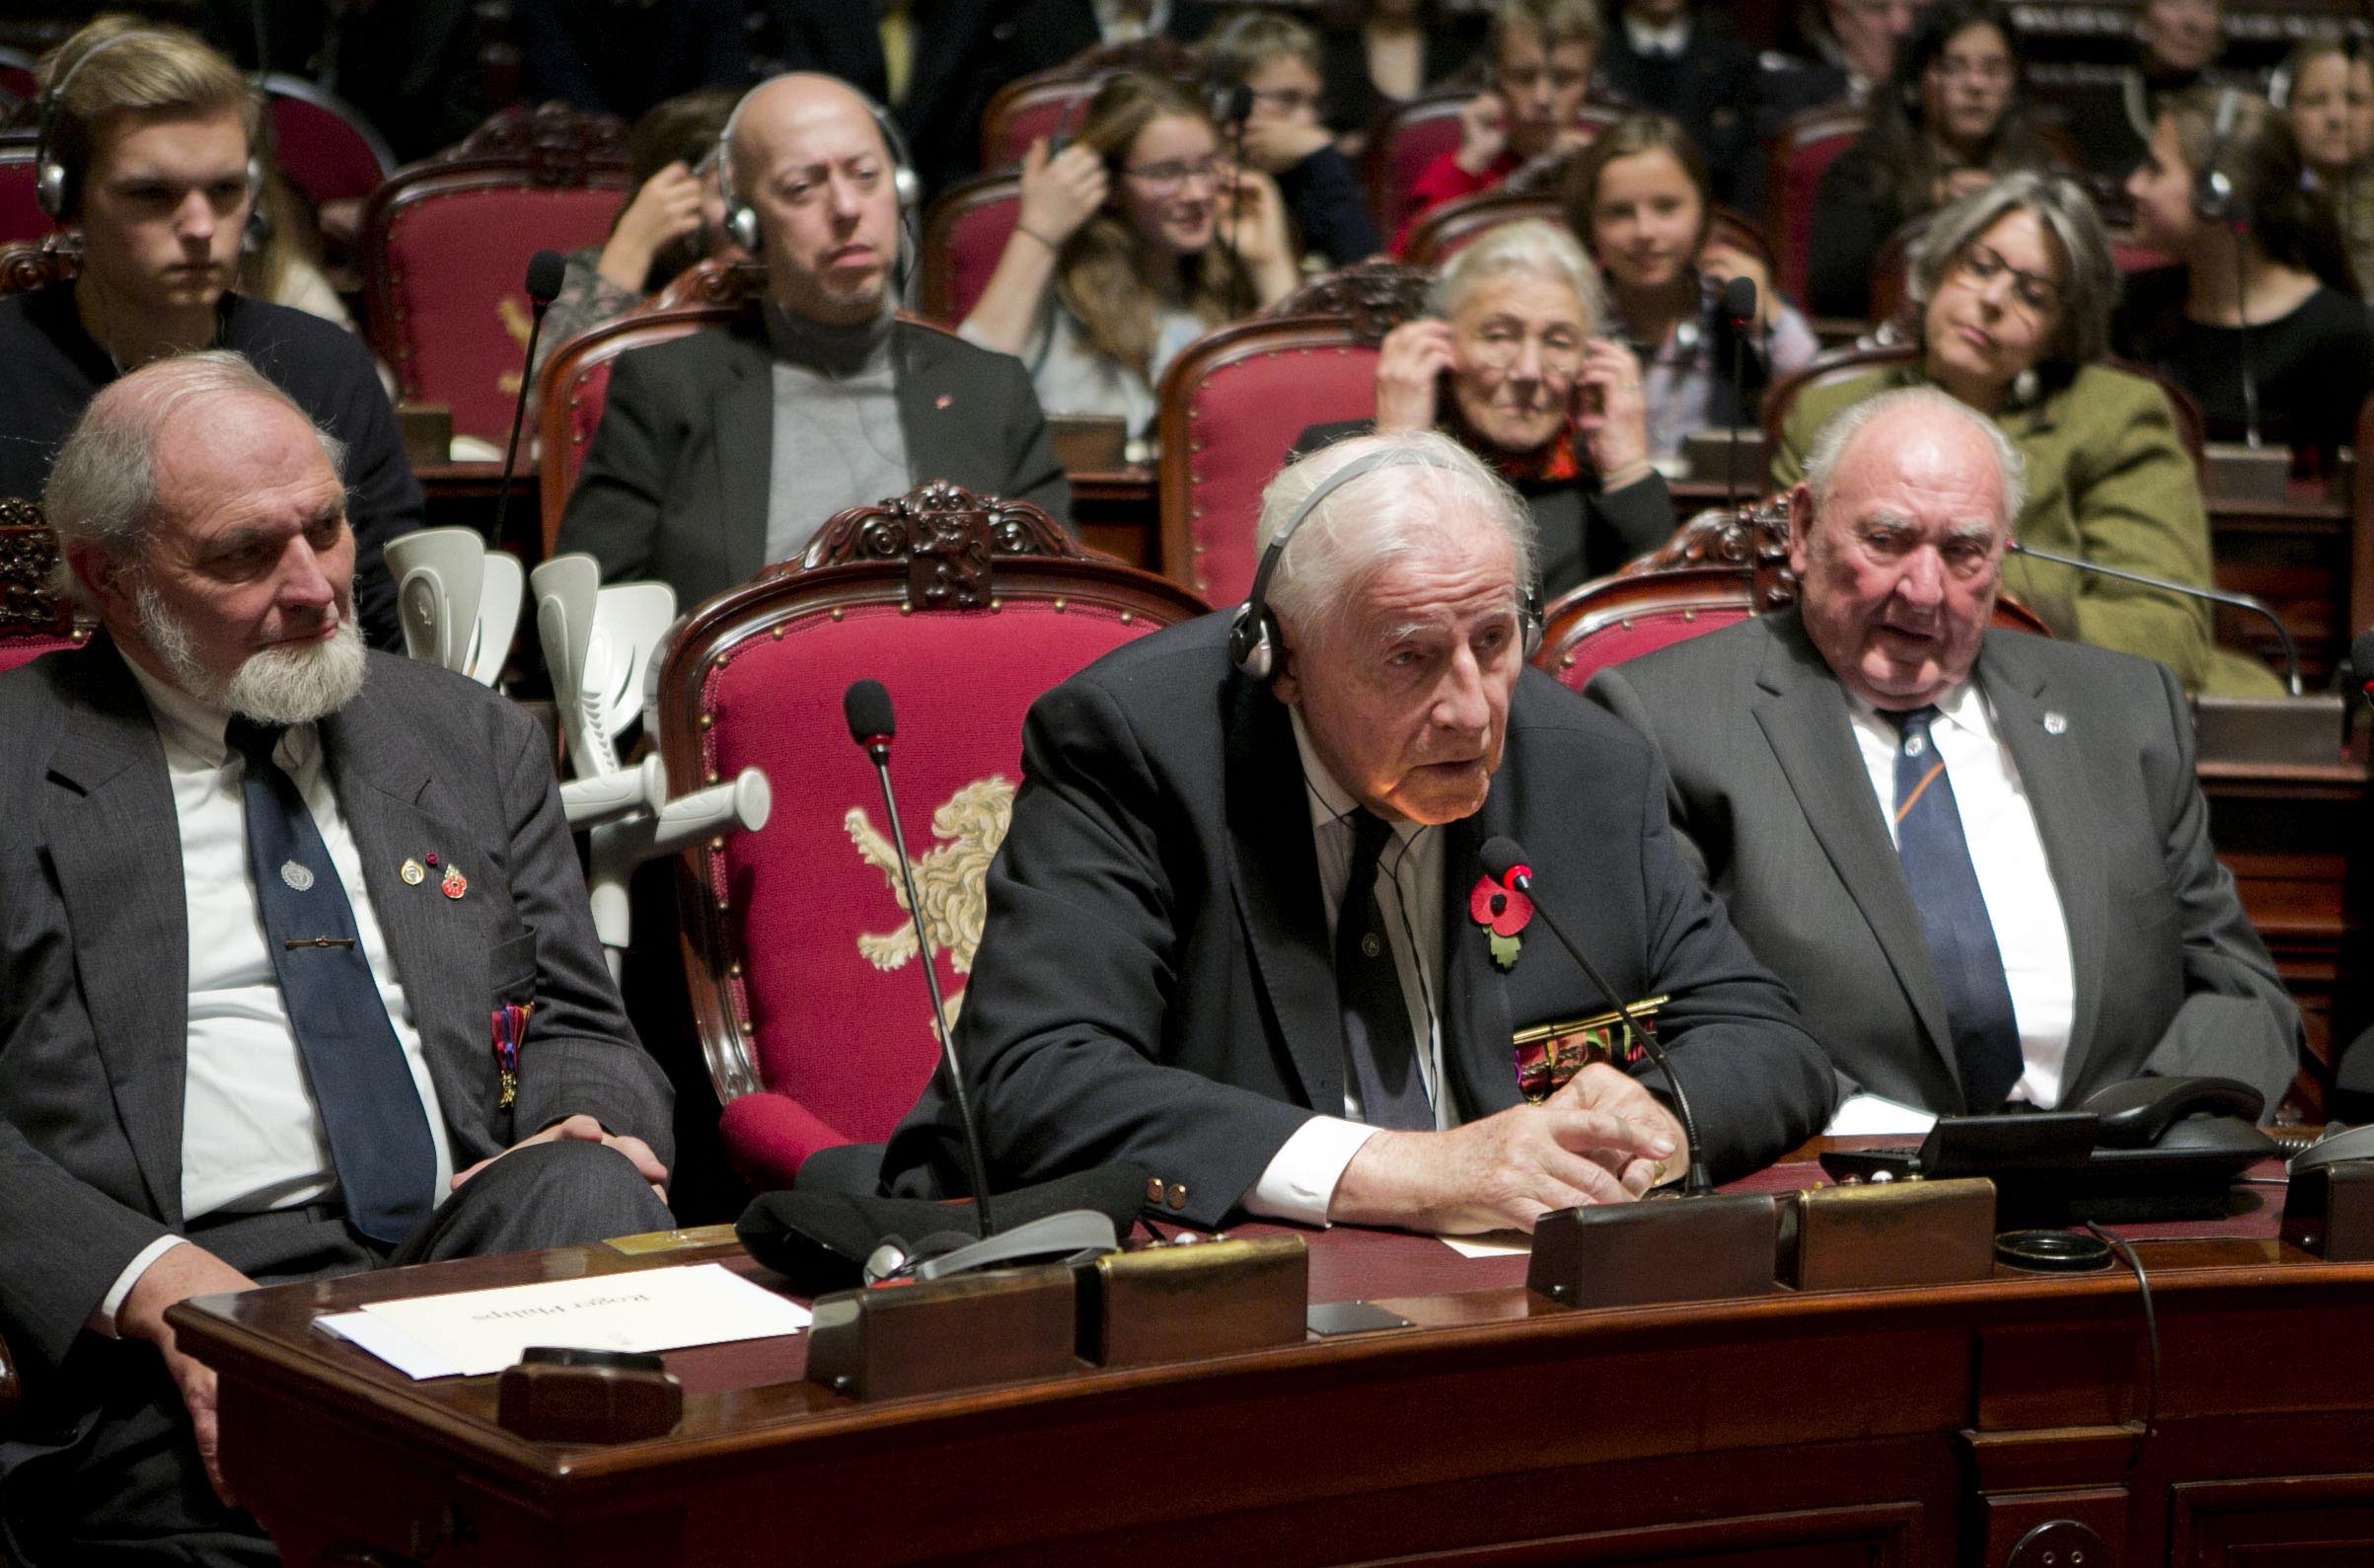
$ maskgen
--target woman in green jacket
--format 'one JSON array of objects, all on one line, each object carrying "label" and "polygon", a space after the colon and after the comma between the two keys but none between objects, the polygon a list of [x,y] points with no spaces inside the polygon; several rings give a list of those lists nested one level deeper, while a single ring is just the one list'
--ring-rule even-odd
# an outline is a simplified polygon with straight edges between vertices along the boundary
[{"label": "woman in green jacket", "polygon": [[[2104,362],[2118,277],[2101,218],[2080,186],[2066,177],[2021,171],[1942,208],[1913,257],[1907,292],[1918,355],[1911,362],[1806,392],[1789,411],[1772,462],[1776,490],[1795,485],[1817,432],[1842,409],[1896,386],[1931,383],[1995,419],[2027,461],[2029,495],[2013,531],[2025,544],[2192,585],[2211,584],[2208,525],[2195,472],[2167,398],[2156,384]],[[2217,649],[2206,604],[2016,556],[2003,568],[2003,588],[2033,609],[2056,635],[2163,661],[2189,691],[2273,694],[2280,684],[2263,664]]]}]

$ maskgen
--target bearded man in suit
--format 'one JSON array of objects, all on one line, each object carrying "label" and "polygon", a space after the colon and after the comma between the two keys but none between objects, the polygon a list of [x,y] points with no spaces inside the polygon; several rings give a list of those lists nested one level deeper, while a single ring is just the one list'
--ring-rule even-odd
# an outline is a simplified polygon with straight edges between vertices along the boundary
[{"label": "bearded man in suit", "polygon": [[166,1308],[192,1296],[445,1257],[556,1245],[664,1228],[670,1091],[629,1027],[605,967],[540,726],[510,703],[439,668],[362,649],[351,599],[355,546],[334,441],[238,354],[213,350],[151,363],[101,390],[62,448],[43,497],[76,590],[105,628],[85,648],[50,654],[1,676],[0,974],[0,1316],[27,1389],[0,1449],[0,1528],[20,1568],[92,1562],[277,1563],[255,1521],[233,1507],[214,1449],[213,1373],[178,1349]]},{"label": "bearded man in suit", "polygon": [[2302,1024],[2210,844],[2184,692],[2161,663],[1990,627],[2011,518],[2020,511],[2021,460],[1991,421],[1934,389],[1904,389],[1855,406],[1822,430],[1789,505],[1800,605],[1601,671],[1588,694],[1651,737],[1670,772],[1673,825],[1753,949],[1791,987],[1837,1073],[1840,1089],[1942,1115],[2076,1106],[2102,1085],[2145,1075],[2230,1076],[2262,1090],[2271,1117],[2296,1069]]},{"label": "bearded man in suit", "polygon": [[[1528,508],[1458,443],[1431,431],[1347,439],[1291,465],[1266,491],[1259,526],[1265,560],[1242,618],[1222,613],[1156,633],[1102,659],[1032,706],[1011,828],[989,872],[989,912],[958,1030],[993,1183],[1022,1183],[1116,1160],[1145,1165],[1156,1213],[1208,1229],[1238,1213],[1457,1232],[1529,1226],[1546,1210],[1633,1198],[1702,1154],[1719,1177],[1758,1167],[1808,1137],[1830,1112],[1831,1081],[1785,994],[1753,960],[1676,850],[1665,820],[1663,777],[1643,740],[1528,666],[1534,540]],[[1595,1060],[1536,1102],[1521,1088],[1512,1036],[1537,1024],[1578,1024],[1620,1004],[1646,1006],[1695,1110],[1703,1149],[1691,1152],[1652,1071]],[[962,1190],[957,1122],[937,1080],[894,1135],[882,1172],[897,1193]],[[1497,931],[1482,851],[1501,835],[1525,845],[1535,888],[1620,995],[1603,996],[1538,923]]]}]

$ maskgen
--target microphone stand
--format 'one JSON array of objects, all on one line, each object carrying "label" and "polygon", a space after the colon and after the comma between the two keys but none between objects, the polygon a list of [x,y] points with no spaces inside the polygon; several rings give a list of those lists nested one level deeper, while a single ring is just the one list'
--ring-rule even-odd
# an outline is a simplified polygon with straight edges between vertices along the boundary
[{"label": "microphone stand", "polygon": [[2255,452],[2263,446],[2259,391],[2248,308],[2247,287],[2248,274],[2246,249],[2251,228],[2247,213],[2238,213],[2228,224],[2233,242],[2237,293],[2236,310],[2240,333],[2239,365],[2245,409],[2246,446]]},{"label": "microphone stand", "polygon": [[2295,698],[2304,694],[2294,639],[2280,618],[2264,601],[2253,595],[2237,591],[2197,587],[2040,549],[2010,539],[2006,545],[2008,552],[2174,594],[2236,608],[2261,617],[2274,629],[2284,656],[2287,694]]}]

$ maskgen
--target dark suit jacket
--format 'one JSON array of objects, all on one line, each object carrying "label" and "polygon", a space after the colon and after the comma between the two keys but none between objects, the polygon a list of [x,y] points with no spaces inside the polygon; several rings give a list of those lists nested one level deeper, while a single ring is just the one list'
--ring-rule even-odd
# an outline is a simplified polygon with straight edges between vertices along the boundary
[{"label": "dark suit jacket", "polygon": [[[1792,988],[1846,1091],[1860,1088],[1947,1114],[1966,1110],[1938,987],[1898,859],[1851,733],[1845,694],[1793,614],[1767,616],[1601,671],[1588,695],[1648,733],[1670,770],[1672,819],[1751,947]],[[1988,634],[1975,670],[2034,809],[2068,930],[2077,996],[2061,1099],[2074,1106],[2101,1085],[2146,1074],[2232,1076],[2259,1086],[2272,1109],[2294,1075],[2302,1024],[2210,845],[2184,696],[2165,666],[2092,647],[2000,631]]]},{"label": "dark suit jacket", "polygon": [[1697,7],[1686,46],[1674,60],[1646,59],[1634,52],[1631,37],[1619,15],[1620,6],[1611,5],[1597,67],[1602,84],[1625,103],[1670,115],[1679,121],[1708,160],[1718,200],[1751,213],[1761,210],[1763,149],[1758,139],[1760,73],[1754,50],[1722,28],[1712,6]]},{"label": "dark suit jacket", "polygon": [[[558,550],[593,554],[607,581],[653,577],[670,583],[684,607],[752,578],[764,566],[774,419],[772,358],[762,324],[705,331],[620,356],[611,373],[604,414],[560,525]],[[912,483],[945,479],[985,494],[1031,500],[1068,523],[1071,496],[1027,374],[1017,359],[974,346],[936,329],[903,322],[895,326],[900,416]]]},{"label": "dark suit jacket", "polygon": [[[1111,1161],[1136,1161],[1186,1192],[1174,1218],[1207,1227],[1223,1222],[1291,1135],[1316,1111],[1343,1111],[1342,1027],[1303,781],[1286,706],[1227,662],[1225,613],[1162,631],[1110,654],[1035,703],[1025,725],[1023,780],[1009,833],[988,874],[989,912],[957,1033],[994,1181],[1017,1184]],[[1487,839],[1510,834],[1525,846],[1543,897],[1627,1002],[1669,992],[1658,1026],[1687,1086],[1714,1169],[1735,1176],[1768,1161],[1819,1128],[1832,1106],[1830,1078],[1784,993],[1758,965],[1677,854],[1665,817],[1663,776],[1645,742],[1538,673],[1526,671],[1512,706],[1503,764],[1480,813],[1446,828],[1443,1029],[1447,1086],[1464,1120],[1520,1103],[1510,1045],[1515,1028],[1603,1011],[1606,1005],[1536,920],[1511,972],[1497,971],[1467,907]],[[936,1080],[893,1137],[883,1174],[898,1191],[964,1190],[954,1124]]]},{"label": "dark suit jacket", "polygon": [[[0,1324],[30,1374],[53,1372],[115,1277],[150,1241],[182,1228],[181,1168],[189,942],[182,881],[178,824],[161,744],[142,692],[106,638],[81,651],[49,655],[0,677],[0,792],[11,804],[0,825]],[[338,801],[366,867],[367,891],[421,1035],[458,1170],[569,1114],[586,1112],[670,1158],[669,1087],[627,1024],[598,943],[542,730],[517,707],[438,668],[373,653],[364,692],[320,727]],[[534,1002],[513,1108],[500,1109],[488,1018],[498,1002]],[[409,887],[397,874],[404,859],[433,851],[469,879],[465,897],[441,897],[436,877]]]}]

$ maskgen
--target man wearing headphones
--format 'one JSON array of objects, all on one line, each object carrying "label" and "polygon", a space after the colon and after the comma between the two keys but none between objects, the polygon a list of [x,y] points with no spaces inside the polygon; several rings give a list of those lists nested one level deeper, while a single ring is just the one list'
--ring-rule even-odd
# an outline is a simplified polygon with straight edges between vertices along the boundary
[{"label": "man wearing headphones", "polygon": [[[992,1181],[1004,1187],[1121,1159],[1149,1168],[1148,1201],[1162,1217],[1208,1230],[1241,1213],[1460,1233],[1530,1225],[1550,1209],[1636,1197],[1700,1155],[1724,1178],[1763,1165],[1821,1127],[1834,1097],[1828,1069],[1786,993],[1756,962],[1678,853],[1667,823],[1665,777],[1644,740],[1525,664],[1540,632],[1531,593],[1533,527],[1523,504],[1449,437],[1422,431],[1348,439],[1290,466],[1267,490],[1259,528],[1268,549],[1247,605],[1154,634],[1108,656],[1035,703],[1024,731],[1024,782],[988,883],[989,914],[957,1027]],[[1691,1152],[1652,1078],[1601,1060],[1536,1075],[1540,1025],[1579,1057],[1618,1004],[1648,1014],[1695,1109],[1703,1148]],[[936,1080],[887,1147],[883,1184],[915,1195],[963,1189],[959,1129]],[[1520,842],[1539,899],[1619,994],[1602,995],[1519,895],[1487,875],[1484,847],[1498,836]]]},{"label": "man wearing headphones", "polygon": [[769,294],[759,318],[621,355],[612,372],[604,416],[561,523],[559,549],[593,554],[607,578],[666,580],[686,605],[751,578],[767,563],[794,558],[833,514],[944,479],[983,494],[1033,501],[1067,522],[1071,498],[1041,411],[1021,363],[894,316],[915,244],[905,229],[917,192],[888,120],[861,95],[829,77],[795,72],[761,84],[738,106],[719,142],[719,171],[733,238],[765,262]]},{"label": "man wearing headphones", "polygon": [[81,270],[76,280],[0,302],[0,367],[5,367],[9,396],[0,402],[0,496],[40,495],[53,457],[94,393],[120,375],[154,359],[208,346],[240,351],[346,448],[343,469],[357,544],[354,599],[365,635],[377,647],[401,648],[395,591],[381,561],[386,540],[422,526],[424,501],[367,348],[353,336],[312,316],[230,292],[245,245],[258,243],[261,99],[233,65],[190,34],[111,17],[91,23],[43,62],[37,195],[45,211],[81,236]]}]

